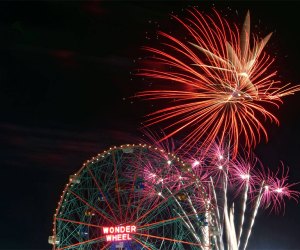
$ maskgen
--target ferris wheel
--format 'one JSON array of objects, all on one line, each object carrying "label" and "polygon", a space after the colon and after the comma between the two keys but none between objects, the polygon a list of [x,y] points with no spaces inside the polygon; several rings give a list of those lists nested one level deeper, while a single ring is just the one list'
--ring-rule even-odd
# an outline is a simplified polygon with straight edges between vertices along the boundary
[{"label": "ferris wheel", "polygon": [[118,147],[113,147],[83,164],[82,168],[71,177],[63,192],[54,216],[53,227],[53,235],[49,237],[49,243],[53,245],[53,249],[109,249],[113,250],[158,249],[210,249],[210,231],[211,217],[209,207],[206,202],[208,197],[206,192],[200,181],[195,177],[191,168],[174,155],[157,148],[143,144],[137,145],[125,145]]}]

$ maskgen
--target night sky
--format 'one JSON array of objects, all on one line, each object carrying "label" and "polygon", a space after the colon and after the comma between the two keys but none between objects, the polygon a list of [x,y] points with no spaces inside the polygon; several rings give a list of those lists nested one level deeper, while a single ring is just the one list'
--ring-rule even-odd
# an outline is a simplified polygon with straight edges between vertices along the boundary
[{"label": "night sky", "polygon": [[[265,50],[277,58],[276,66],[282,82],[300,83],[299,59],[300,55],[300,2],[258,1],[211,2],[195,1],[111,2],[105,1],[25,2],[0,2],[0,159],[1,175],[0,188],[1,192],[0,215],[0,249],[52,249],[47,241],[52,229],[52,219],[57,203],[69,176],[79,169],[84,161],[113,145],[137,142],[141,134],[139,130],[143,117],[153,109],[151,103],[131,98],[139,90],[146,89],[146,81],[134,74],[144,53],[141,48],[144,45],[157,45],[159,41],[155,39],[155,33],[159,28],[167,32],[177,27],[169,14],[173,12],[182,16],[186,7],[196,5],[209,14],[213,6],[219,11],[238,23],[242,24],[246,11],[250,9],[252,25],[255,31],[260,32],[262,36],[270,32],[275,32]],[[281,122],[280,126],[268,123],[269,139],[267,144],[264,140],[254,151],[265,165],[275,170],[281,160],[290,168],[291,182],[300,181],[300,92],[297,95],[285,98],[282,107],[275,112]],[[260,211],[250,240],[249,249],[300,250],[299,238],[300,226],[300,209],[296,202],[287,201],[284,215],[275,215],[265,211]]]}]

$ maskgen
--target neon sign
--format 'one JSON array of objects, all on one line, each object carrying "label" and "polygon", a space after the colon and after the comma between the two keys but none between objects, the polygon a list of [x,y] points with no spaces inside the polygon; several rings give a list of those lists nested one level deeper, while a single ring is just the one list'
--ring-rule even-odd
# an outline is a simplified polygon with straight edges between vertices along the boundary
[{"label": "neon sign", "polygon": [[137,228],[137,227],[132,225],[129,225],[125,226],[121,226],[107,227],[103,227],[103,234],[105,235],[107,243],[108,242],[121,241],[125,241],[132,240],[131,236],[130,238],[130,233],[135,233]]}]

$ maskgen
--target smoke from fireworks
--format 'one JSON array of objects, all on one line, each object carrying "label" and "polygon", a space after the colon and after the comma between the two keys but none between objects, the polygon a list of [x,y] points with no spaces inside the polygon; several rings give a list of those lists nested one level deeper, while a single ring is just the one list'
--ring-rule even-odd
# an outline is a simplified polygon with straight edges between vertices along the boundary
[{"label": "smoke from fireworks", "polygon": [[138,74],[150,78],[163,80],[167,87],[141,92],[136,96],[151,100],[156,99],[168,100],[168,106],[150,114],[146,123],[146,127],[166,121],[170,124],[163,128],[166,133],[162,140],[170,137],[180,132],[185,132],[184,145],[192,148],[200,141],[205,145],[210,145],[218,138],[221,143],[229,139],[233,145],[233,155],[237,156],[238,148],[241,141],[248,150],[255,146],[263,136],[268,139],[264,123],[266,119],[278,124],[279,122],[275,115],[270,111],[270,106],[279,107],[282,102],[282,97],[293,94],[300,89],[300,85],[292,86],[288,84],[283,84],[276,78],[277,74],[272,68],[274,58],[266,53],[264,49],[271,36],[271,33],[261,39],[250,35],[250,13],[247,13],[244,23],[240,31],[236,24],[230,24],[215,11],[213,16],[202,15],[196,8],[188,11],[190,16],[185,20],[172,16],[184,29],[189,40],[184,40],[163,32],[158,32],[164,40],[162,49],[148,47],[144,48],[153,54],[152,63],[153,67],[142,68]]}]

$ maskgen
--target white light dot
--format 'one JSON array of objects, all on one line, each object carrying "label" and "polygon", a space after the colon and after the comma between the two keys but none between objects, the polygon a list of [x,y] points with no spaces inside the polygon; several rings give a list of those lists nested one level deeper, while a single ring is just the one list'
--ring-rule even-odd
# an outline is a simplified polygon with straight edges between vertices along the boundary
[{"label": "white light dot", "polygon": [[240,175],[243,180],[251,178],[250,177],[250,175],[246,174],[242,174]]},{"label": "white light dot", "polygon": [[195,160],[193,163],[193,167],[197,166],[201,163],[197,160]]}]

